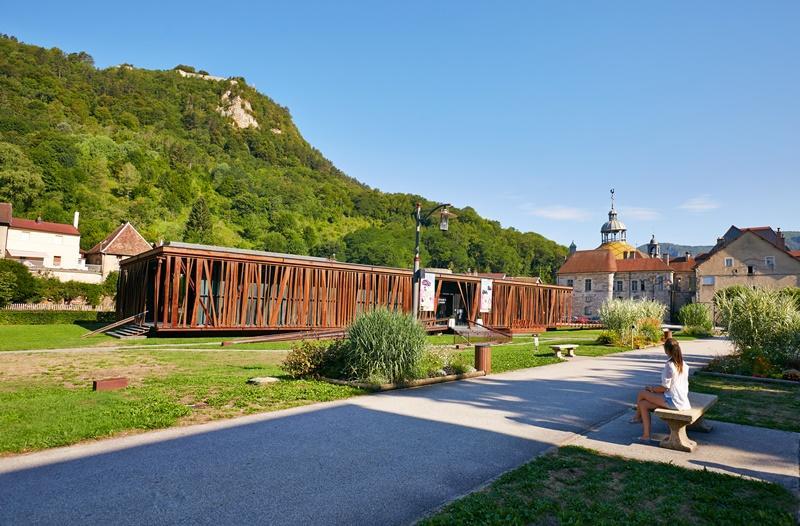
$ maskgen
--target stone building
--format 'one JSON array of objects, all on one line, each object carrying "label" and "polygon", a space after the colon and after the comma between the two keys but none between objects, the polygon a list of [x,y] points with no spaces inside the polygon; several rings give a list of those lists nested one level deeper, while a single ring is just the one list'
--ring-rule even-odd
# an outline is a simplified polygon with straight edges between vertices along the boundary
[{"label": "stone building", "polygon": [[612,190],[612,203],[607,222],[601,226],[601,245],[593,250],[579,251],[573,242],[566,260],[557,273],[559,285],[573,287],[573,314],[596,319],[600,305],[612,298],[649,299],[661,302],[668,307],[667,314],[673,320],[682,306],[694,302],[712,304],[716,291],[735,285],[775,288],[800,287],[800,251],[788,251],[782,232],[768,227],[739,228],[732,225],[708,253],[693,257],[688,252],[685,256],[670,259],[668,255],[661,256],[658,242],[652,236],[646,254],[627,243],[627,228],[619,219],[614,204],[614,196]]},{"label": "stone building", "polygon": [[86,261],[90,264],[99,266],[104,280],[110,272],[119,270],[121,261],[128,258],[150,250],[151,246],[129,222],[121,224],[103,240],[86,252]]},{"label": "stone building", "polygon": [[667,257],[660,258],[659,246],[653,236],[648,247],[648,255],[627,243],[627,226],[619,219],[614,202],[614,190],[607,222],[601,226],[601,244],[595,250],[578,251],[572,243],[569,255],[557,273],[558,284],[573,287],[573,314],[578,317],[597,318],[600,306],[606,301],[613,298],[626,299],[648,299],[658,301],[669,307],[667,315],[671,315],[673,272]]},{"label": "stone building", "polygon": [[694,270],[697,281],[697,291],[695,301],[703,303],[712,303],[716,291],[735,285],[773,288],[800,287],[800,251],[789,251],[782,233],[769,227],[759,227],[739,228],[732,225],[725,234],[717,240],[716,244],[708,253],[696,256]]}]

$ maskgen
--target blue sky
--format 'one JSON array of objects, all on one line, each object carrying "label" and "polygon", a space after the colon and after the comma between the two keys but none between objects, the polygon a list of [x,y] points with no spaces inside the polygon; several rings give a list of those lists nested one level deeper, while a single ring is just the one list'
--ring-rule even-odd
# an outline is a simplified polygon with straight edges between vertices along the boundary
[{"label": "blue sky", "polygon": [[630,241],[645,243],[653,232],[660,241],[709,245],[731,224],[800,230],[797,210],[800,181],[800,1],[544,2],[313,2],[209,3],[13,2],[3,0],[0,31],[34,44],[91,53],[100,67],[129,62],[140,67],[166,69],[183,62],[222,76],[240,76],[289,109],[306,138],[349,175],[382,190],[412,192],[460,206],[469,205],[506,226],[535,231],[567,245],[573,238],[582,249],[599,244],[599,228],[609,208],[608,189],[615,187],[620,218],[628,224]]}]

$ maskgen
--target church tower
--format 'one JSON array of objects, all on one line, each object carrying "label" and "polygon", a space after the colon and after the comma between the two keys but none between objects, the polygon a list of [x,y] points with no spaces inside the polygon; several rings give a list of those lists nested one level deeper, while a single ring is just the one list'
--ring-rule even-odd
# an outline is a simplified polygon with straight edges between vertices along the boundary
[{"label": "church tower", "polygon": [[615,190],[611,188],[611,208],[608,214],[608,221],[603,224],[601,228],[601,244],[597,249],[611,251],[616,259],[626,259],[646,256],[631,245],[627,243],[627,229],[624,223],[619,220],[615,205]]}]

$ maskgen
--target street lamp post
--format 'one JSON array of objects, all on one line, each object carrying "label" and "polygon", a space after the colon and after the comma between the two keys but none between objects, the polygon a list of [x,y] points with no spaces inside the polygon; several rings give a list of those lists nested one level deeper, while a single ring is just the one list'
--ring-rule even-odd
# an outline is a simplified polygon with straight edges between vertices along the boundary
[{"label": "street lamp post", "polygon": [[439,226],[440,230],[447,231],[449,227],[449,218],[455,216],[446,209],[452,204],[446,203],[440,204],[428,212],[423,217],[421,203],[417,203],[415,211],[416,228],[415,237],[415,253],[413,265],[412,288],[412,316],[417,320],[419,316],[420,284],[420,237],[422,222],[427,219],[438,210],[441,210]]}]

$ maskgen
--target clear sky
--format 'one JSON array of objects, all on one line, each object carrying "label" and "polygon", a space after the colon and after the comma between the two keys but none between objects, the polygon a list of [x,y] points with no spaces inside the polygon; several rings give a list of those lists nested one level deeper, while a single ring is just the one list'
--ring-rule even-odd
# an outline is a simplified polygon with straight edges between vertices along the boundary
[{"label": "clear sky", "polygon": [[800,11],[799,1],[539,2],[402,1],[230,2],[0,2],[0,31],[34,44],[90,53],[100,68],[125,62],[141,67],[167,69],[183,62],[222,76],[241,76],[291,111],[304,136],[346,173],[381,190],[411,192],[473,208],[507,226],[536,231],[567,245],[572,239],[583,249],[599,244],[599,228],[609,208],[608,189],[616,187],[618,208],[632,242],[645,243],[653,232],[660,241],[710,245],[730,224],[800,230]]}]

